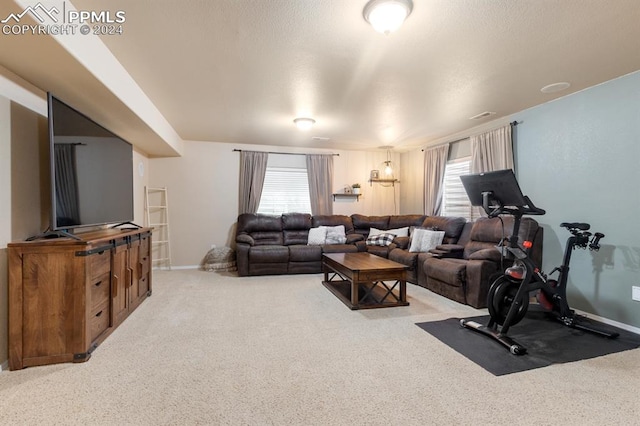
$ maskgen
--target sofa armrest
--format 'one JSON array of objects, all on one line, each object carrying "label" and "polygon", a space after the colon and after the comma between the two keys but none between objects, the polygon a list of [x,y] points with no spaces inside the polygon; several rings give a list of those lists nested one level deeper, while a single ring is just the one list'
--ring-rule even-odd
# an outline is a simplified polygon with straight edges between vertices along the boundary
[{"label": "sofa armrest", "polygon": [[241,234],[236,236],[236,242],[239,243],[243,243],[252,246],[254,245],[255,241],[252,237],[246,234]]},{"label": "sofa armrest", "polygon": [[393,243],[398,247],[396,248],[404,249],[408,249],[410,244],[410,237],[406,237],[402,236],[404,237],[396,237],[393,241]]},{"label": "sofa armrest", "polygon": [[463,258],[464,246],[456,244],[442,244],[433,249],[429,251],[434,257],[445,258],[459,258],[459,259]]},{"label": "sofa armrest", "polygon": [[486,249],[479,250],[468,256],[469,260],[487,260],[492,261],[498,263],[501,259],[501,253],[499,249],[495,248],[488,248]]},{"label": "sofa armrest", "polygon": [[365,237],[361,234],[353,233],[351,234],[347,234],[346,237],[346,243],[349,244],[354,244],[359,241],[364,241],[365,239]]}]

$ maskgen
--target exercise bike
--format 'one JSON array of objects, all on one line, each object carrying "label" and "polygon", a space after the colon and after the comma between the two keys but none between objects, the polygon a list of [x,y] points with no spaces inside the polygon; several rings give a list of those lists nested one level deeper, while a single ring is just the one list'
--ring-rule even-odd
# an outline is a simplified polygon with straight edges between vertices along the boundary
[{"label": "exercise bike", "polygon": [[[512,170],[465,176],[462,182],[472,201],[480,202],[477,193],[472,197],[470,192],[479,191],[483,207],[490,218],[506,214],[514,216],[513,233],[499,249],[508,258],[513,259],[513,265],[507,268],[492,284],[488,293],[487,302],[490,318],[487,326],[464,318],[460,322],[461,326],[491,337],[506,347],[513,355],[522,355],[527,352],[526,348],[507,335],[510,327],[520,322],[525,316],[528,310],[530,293],[535,292],[539,305],[555,318],[566,326],[596,334],[611,339],[618,337],[618,333],[607,331],[581,323],[577,314],[569,306],[566,293],[571,255],[574,249],[579,248],[597,251],[604,234],[597,232],[593,234],[589,233],[590,225],[585,223],[563,223],[559,226],[567,229],[571,234],[567,241],[562,265],[555,268],[548,275],[558,272],[557,279],[551,279],[533,262],[528,253],[532,246],[532,242],[524,241],[520,244],[518,236],[521,219],[524,215],[542,215],[546,213],[543,209],[537,208],[530,199],[522,194]],[[508,200],[503,204],[502,199]]]}]

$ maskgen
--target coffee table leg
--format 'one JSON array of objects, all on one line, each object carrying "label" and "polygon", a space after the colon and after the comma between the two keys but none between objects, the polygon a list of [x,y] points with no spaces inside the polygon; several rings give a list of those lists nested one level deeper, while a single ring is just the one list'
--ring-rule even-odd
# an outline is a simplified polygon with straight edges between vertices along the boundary
[{"label": "coffee table leg", "polygon": [[406,297],[406,281],[404,280],[400,280],[400,301],[402,302],[406,302],[407,298]]},{"label": "coffee table leg", "polygon": [[357,307],[359,303],[358,294],[359,285],[358,284],[355,280],[351,280],[351,302],[352,306]]}]

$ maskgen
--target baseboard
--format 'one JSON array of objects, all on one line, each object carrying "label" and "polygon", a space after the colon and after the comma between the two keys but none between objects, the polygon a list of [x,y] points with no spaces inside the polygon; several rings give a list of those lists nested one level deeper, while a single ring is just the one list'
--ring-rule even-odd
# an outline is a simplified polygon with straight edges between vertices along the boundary
[{"label": "baseboard", "polygon": [[188,265],[186,266],[171,266],[171,268],[163,267],[154,267],[153,270],[187,270],[200,269],[200,265]]},{"label": "baseboard", "polygon": [[5,371],[9,369],[9,364],[8,360],[5,360],[4,362],[0,364],[0,371]]},{"label": "baseboard", "polygon": [[605,324],[606,324],[640,335],[640,328],[629,325],[616,321],[606,318],[601,317],[597,315],[575,309],[576,313]]}]

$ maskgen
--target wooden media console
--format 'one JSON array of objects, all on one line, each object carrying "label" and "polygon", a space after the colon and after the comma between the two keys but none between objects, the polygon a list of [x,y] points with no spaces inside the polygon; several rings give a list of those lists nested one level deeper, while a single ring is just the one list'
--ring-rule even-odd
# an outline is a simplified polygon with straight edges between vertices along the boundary
[{"label": "wooden media console", "polygon": [[105,229],[77,234],[75,238],[42,239],[33,241],[15,242],[8,245],[9,267],[9,366],[11,370],[32,366],[66,362],[83,362],[88,360],[93,350],[151,294],[151,228],[133,229]]}]

